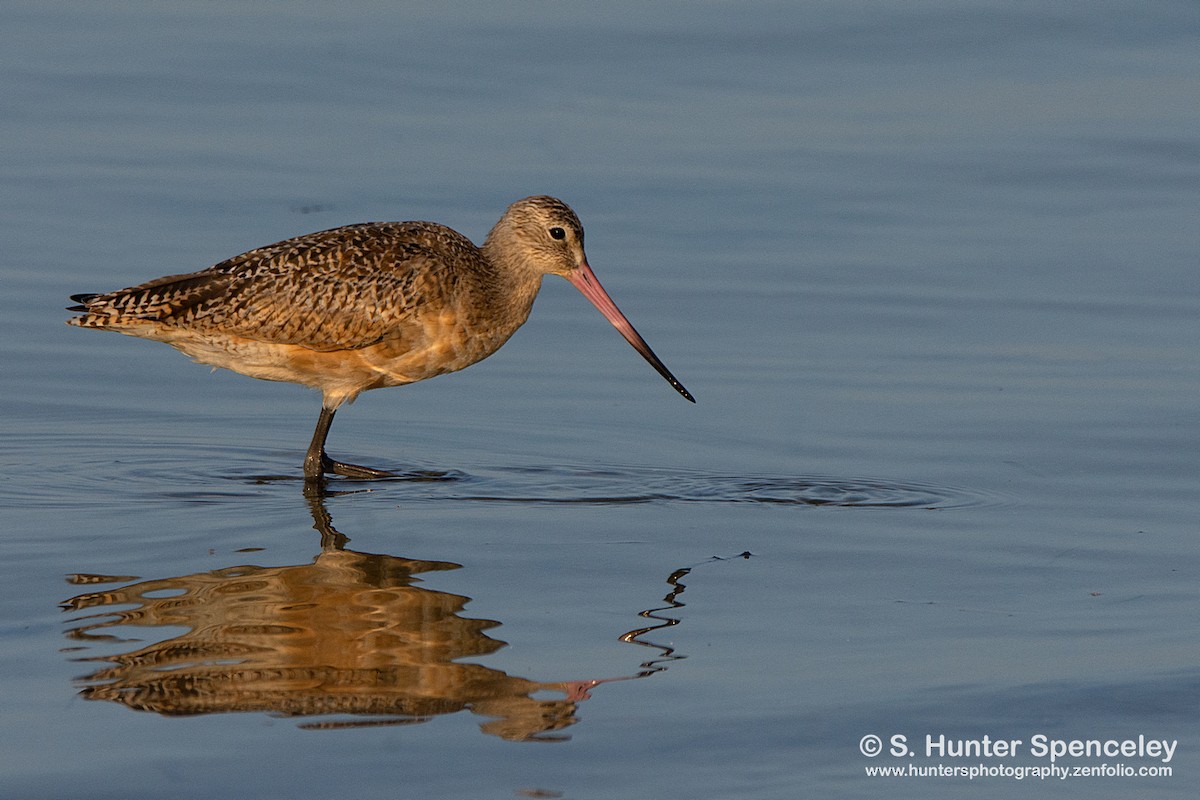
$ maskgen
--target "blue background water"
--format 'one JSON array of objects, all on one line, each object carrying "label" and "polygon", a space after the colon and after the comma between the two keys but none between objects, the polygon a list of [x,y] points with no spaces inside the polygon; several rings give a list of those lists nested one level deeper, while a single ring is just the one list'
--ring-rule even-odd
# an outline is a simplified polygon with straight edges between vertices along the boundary
[{"label": "blue background water", "polygon": [[[0,193],[4,423],[0,504],[6,524],[0,607],[2,796],[573,797],[1020,796],[1193,796],[1200,779],[1197,516],[1200,463],[1197,254],[1200,243],[1200,11],[1193,2],[957,3],[915,3],[182,3],[7,3],[0,12]],[[549,281],[529,323],[496,357],[453,376],[365,397],[339,415],[330,451],[383,467],[448,471],[448,481],[346,484],[314,510],[294,478],[318,408],[312,392],[199,368],[162,345],[64,327],[66,296],[201,268],[246,249],[309,231],[370,219],[437,219],[480,241],[508,202],[534,192],[563,196],[587,225],[589,260],[625,312],[700,402],[683,403],[563,281]],[[1178,739],[1172,777],[1041,781],[866,778],[866,765],[1047,765],[1027,752],[1036,733],[1064,739]],[[444,703],[402,726],[393,714],[279,715],[285,703],[331,691],[305,675],[345,664],[345,692],[374,699],[417,686]],[[864,758],[858,740],[869,734],[1025,740],[1021,758]],[[158,712],[180,699],[237,705],[238,684],[219,690],[200,680],[250,658],[232,646],[284,641],[260,655],[258,710],[181,716]],[[99,698],[106,686],[136,705],[136,682],[180,679],[148,712]],[[565,742],[518,741],[543,710]],[[350,543],[321,542],[323,513]],[[642,676],[581,691],[562,682]]]}]

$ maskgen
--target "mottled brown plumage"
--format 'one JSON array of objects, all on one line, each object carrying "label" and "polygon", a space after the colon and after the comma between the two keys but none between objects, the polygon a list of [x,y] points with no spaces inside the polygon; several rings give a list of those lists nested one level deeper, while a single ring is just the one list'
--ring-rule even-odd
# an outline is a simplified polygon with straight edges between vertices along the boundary
[{"label": "mottled brown plumage", "polygon": [[314,233],[255,249],[199,272],[162,277],[115,293],[75,295],[81,315],[67,320],[73,326],[111,330],[172,345],[197,361],[258,378],[304,384],[323,392],[322,413],[305,461],[305,477],[318,480],[326,471],[357,477],[381,477],[389,473],[334,461],[324,453],[324,442],[336,408],[366,390],[406,384],[464,368],[492,354],[526,321],[545,273],[568,278],[685,398],[695,401],[662,364],[603,291],[586,261],[583,227],[570,207],[555,198],[541,196],[522,199],[510,206],[480,247],[448,227],[428,222],[364,223]]}]

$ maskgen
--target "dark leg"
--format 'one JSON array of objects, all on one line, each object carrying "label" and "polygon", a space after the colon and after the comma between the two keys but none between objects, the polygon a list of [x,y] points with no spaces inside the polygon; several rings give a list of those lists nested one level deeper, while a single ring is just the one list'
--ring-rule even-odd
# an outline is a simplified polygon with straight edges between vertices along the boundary
[{"label": "dark leg", "polygon": [[354,478],[375,478],[394,477],[394,473],[341,462],[328,458],[324,446],[336,410],[323,405],[313,437],[304,462],[304,478],[309,481],[320,481],[325,473],[332,473]]}]

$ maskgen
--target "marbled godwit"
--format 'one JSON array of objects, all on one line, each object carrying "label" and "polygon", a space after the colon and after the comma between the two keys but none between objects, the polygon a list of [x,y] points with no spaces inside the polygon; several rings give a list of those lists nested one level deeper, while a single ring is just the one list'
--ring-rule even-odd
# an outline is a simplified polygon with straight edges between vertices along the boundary
[{"label": "marbled godwit", "polygon": [[494,353],[527,320],[544,274],[560,275],[572,283],[686,400],[696,401],[661,362],[600,285],[585,258],[583,228],[575,213],[559,199],[537,195],[512,203],[479,248],[455,230],[430,222],[365,223],[309,234],[250,251],[196,273],[167,276],[112,293],[73,295],[79,315],[66,321],[73,326],[110,330],[169,344],[197,361],[262,379],[300,383],[323,392],[322,409],[303,465],[306,480],[319,480],[326,472],[359,478],[388,477],[392,473],[333,460],[325,453],[325,441],[336,410],[365,390],[407,384],[464,368]]}]

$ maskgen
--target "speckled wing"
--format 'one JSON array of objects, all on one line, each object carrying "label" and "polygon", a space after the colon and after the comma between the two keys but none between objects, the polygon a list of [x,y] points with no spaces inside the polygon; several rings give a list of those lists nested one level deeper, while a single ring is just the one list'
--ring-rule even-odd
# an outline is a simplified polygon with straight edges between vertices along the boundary
[{"label": "speckled wing", "polygon": [[463,273],[480,262],[479,252],[469,240],[445,226],[422,222],[354,224],[294,238],[244,253],[201,272],[162,278],[108,295],[81,298],[88,312],[74,323],[86,327],[126,328],[149,324],[281,344],[294,344],[318,351],[357,349],[399,336],[408,325],[418,324],[421,307],[441,307],[454,292]]}]

